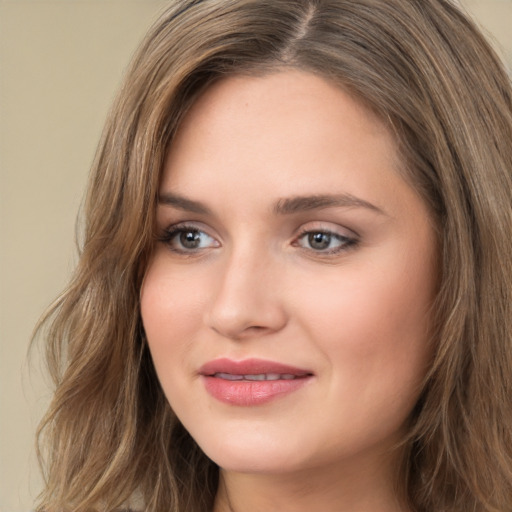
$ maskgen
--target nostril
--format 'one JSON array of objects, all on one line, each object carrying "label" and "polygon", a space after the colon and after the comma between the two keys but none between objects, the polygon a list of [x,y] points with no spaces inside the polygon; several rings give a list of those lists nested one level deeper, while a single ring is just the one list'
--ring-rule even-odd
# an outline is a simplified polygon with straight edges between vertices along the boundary
[{"label": "nostril", "polygon": [[262,326],[250,326],[246,328],[241,332],[241,336],[248,335],[254,335],[263,334],[268,332],[272,332],[274,330],[270,327]]},{"label": "nostril", "polygon": [[281,330],[287,324],[287,316],[279,296],[269,294],[269,290],[253,286],[248,290],[246,280],[232,281],[236,276],[232,272],[231,279],[225,278],[217,294],[212,296],[211,303],[205,311],[204,321],[206,325],[220,335],[233,339],[245,339],[253,336],[258,337]]}]

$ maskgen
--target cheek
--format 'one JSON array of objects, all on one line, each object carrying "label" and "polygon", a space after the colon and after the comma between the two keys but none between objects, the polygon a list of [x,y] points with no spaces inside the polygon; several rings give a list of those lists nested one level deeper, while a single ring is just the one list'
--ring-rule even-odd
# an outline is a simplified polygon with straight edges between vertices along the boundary
[{"label": "cheek", "polygon": [[148,343],[157,372],[160,377],[165,388],[165,380],[171,378],[171,367],[183,368],[186,361],[187,349],[192,343],[193,334],[200,322],[204,305],[204,299],[197,281],[192,282],[186,272],[180,271],[171,271],[171,267],[167,265],[165,255],[157,254],[148,268],[141,290],[141,315]]},{"label": "cheek", "polygon": [[303,313],[295,315],[303,321],[303,328],[309,331],[309,336],[318,346],[332,366],[333,383],[360,392],[362,388],[381,389],[383,393],[395,393],[411,384],[419,384],[425,374],[432,351],[429,335],[430,325],[430,308],[435,294],[432,264],[427,260],[404,257],[385,257],[384,253],[381,258],[374,258],[378,265],[361,261],[342,268],[319,281],[317,276],[316,285],[296,292],[295,307]]}]

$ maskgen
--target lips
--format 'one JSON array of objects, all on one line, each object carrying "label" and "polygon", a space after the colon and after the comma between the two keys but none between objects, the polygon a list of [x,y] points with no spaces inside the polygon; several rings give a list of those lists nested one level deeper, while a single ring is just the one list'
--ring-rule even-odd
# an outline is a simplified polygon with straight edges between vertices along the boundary
[{"label": "lips", "polygon": [[260,405],[297,390],[309,381],[314,376],[310,371],[276,362],[257,359],[249,359],[241,361],[235,361],[228,359],[218,359],[207,363],[200,368],[199,372],[202,377],[207,392],[219,401],[232,405],[245,406]]}]

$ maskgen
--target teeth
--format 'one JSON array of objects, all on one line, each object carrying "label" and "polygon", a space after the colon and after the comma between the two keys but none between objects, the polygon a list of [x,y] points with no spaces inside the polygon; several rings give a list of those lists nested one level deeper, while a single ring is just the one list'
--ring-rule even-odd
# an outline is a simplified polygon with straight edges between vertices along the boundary
[{"label": "teeth", "polygon": [[265,374],[259,374],[255,375],[244,375],[244,379],[246,380],[257,381],[262,381],[267,380]]},{"label": "teeth", "polygon": [[243,380],[245,376],[241,375],[237,375],[225,373],[216,373],[214,376],[222,379],[234,381]]},{"label": "teeth", "polygon": [[288,380],[292,380],[296,378],[296,376],[292,374],[279,374],[275,373],[261,374],[252,374],[240,375],[225,373],[215,373],[214,377],[232,381],[239,381],[243,380],[252,381],[265,381]]}]

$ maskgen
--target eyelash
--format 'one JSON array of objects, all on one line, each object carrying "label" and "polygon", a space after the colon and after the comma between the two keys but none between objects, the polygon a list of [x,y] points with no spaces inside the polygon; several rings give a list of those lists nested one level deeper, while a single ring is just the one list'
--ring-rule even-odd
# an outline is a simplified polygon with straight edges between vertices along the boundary
[{"label": "eyelash", "polygon": [[204,248],[191,249],[174,247],[172,244],[177,235],[188,233],[203,234],[214,240],[214,238],[209,235],[203,230],[193,225],[181,224],[177,224],[165,230],[162,235],[157,240],[167,245],[171,251],[181,255],[190,256],[198,253]]},{"label": "eyelash", "polygon": [[315,235],[319,235],[328,236],[330,241],[334,239],[340,242],[339,246],[332,249],[324,250],[316,250],[312,248],[307,248],[301,247],[305,250],[310,251],[319,256],[328,256],[337,254],[348,250],[357,246],[359,242],[357,237],[351,237],[339,234],[334,231],[326,229],[314,229],[308,228],[301,231],[292,245],[300,247],[299,241],[308,237]]},{"label": "eyelash", "polygon": [[[295,239],[292,245],[319,256],[328,256],[335,255],[353,248],[359,243],[358,238],[345,236],[330,230],[322,229],[303,229]],[[173,241],[178,235],[187,233],[202,234],[215,241],[215,239],[196,226],[184,224],[177,224],[165,230],[162,235],[158,238],[158,241],[167,245],[172,252],[186,256],[192,256],[201,252],[204,248],[177,248],[172,245]],[[315,235],[320,235],[329,237],[329,244],[333,239],[339,241],[340,245],[332,249],[322,250],[317,250],[310,248],[303,247],[299,241]],[[218,242],[214,242],[218,245],[213,245],[213,247],[219,247]]]}]

